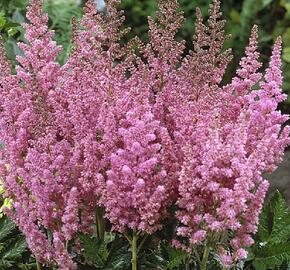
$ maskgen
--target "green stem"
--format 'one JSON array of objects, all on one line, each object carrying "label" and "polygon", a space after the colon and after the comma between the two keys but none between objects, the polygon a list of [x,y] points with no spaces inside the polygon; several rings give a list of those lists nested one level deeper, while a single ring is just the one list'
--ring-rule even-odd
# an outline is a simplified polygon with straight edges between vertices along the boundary
[{"label": "green stem", "polygon": [[192,248],[196,259],[199,265],[201,264],[201,262],[199,254],[197,249],[194,245]]},{"label": "green stem", "polygon": [[186,256],[188,257],[185,259],[185,270],[190,270],[190,256]]},{"label": "green stem", "polygon": [[37,270],[41,270],[42,268],[42,267],[39,261],[36,260],[36,262]]},{"label": "green stem", "polygon": [[138,237],[136,231],[133,231],[133,234],[131,244],[132,260],[131,259],[132,265],[132,270],[137,270],[137,253],[138,249],[137,248],[137,243]]},{"label": "green stem", "polygon": [[126,233],[123,233],[123,234],[130,244],[131,244],[132,240],[130,236]]},{"label": "green stem", "polygon": [[96,226],[96,231],[98,239],[103,240],[105,235],[105,224],[104,213],[104,209],[100,207],[96,207],[96,215],[95,213],[96,222],[95,220]]},{"label": "green stem", "polygon": [[206,244],[204,251],[203,258],[201,263],[200,270],[206,270],[207,266],[208,259],[209,255],[210,247],[207,245]]}]

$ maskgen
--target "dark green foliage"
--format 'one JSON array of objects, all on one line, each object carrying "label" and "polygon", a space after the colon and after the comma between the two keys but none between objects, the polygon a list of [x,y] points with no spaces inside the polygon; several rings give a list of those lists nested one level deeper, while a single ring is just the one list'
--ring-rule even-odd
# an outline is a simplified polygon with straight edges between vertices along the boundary
[{"label": "dark green foliage", "polygon": [[117,235],[111,240],[101,241],[94,237],[87,235],[81,234],[79,237],[81,241],[83,247],[83,251],[79,260],[79,269],[87,269],[87,264],[94,269],[102,269],[121,270],[129,268],[131,264],[131,254],[129,248],[129,244],[126,239],[121,238]]},{"label": "dark green foliage", "polygon": [[285,269],[283,267],[290,266],[290,212],[286,202],[280,192],[278,190],[265,206],[261,214],[258,232],[255,238],[255,245],[250,250],[248,261],[246,264],[248,267],[252,264],[252,269],[258,270],[279,269]]},{"label": "dark green foliage", "polygon": [[[26,21],[25,15],[28,2],[28,0],[0,0],[0,31],[5,43],[8,58],[15,64],[15,55],[23,54],[22,53],[17,46],[17,42],[24,41],[24,31],[21,25]],[[44,9],[48,12],[50,20],[49,21],[49,28],[55,30],[55,41],[63,46],[63,51],[57,60],[62,64],[64,63],[68,55],[70,49],[71,33],[71,20],[73,16],[80,18],[82,14],[82,8],[72,0],[46,0],[44,3]]]},{"label": "dark green foliage", "polygon": [[35,260],[31,256],[30,252],[28,251],[26,242],[24,237],[19,231],[14,223],[8,218],[5,216],[0,219],[0,270],[35,269]]},{"label": "dark green foliage", "polygon": [[172,247],[167,243],[161,243],[158,250],[157,254],[154,256],[158,256],[159,260],[159,265],[160,269],[168,270],[179,269],[181,267],[188,257],[188,254],[181,250],[178,250]]},{"label": "dark green foliage", "polygon": [[14,222],[4,215],[3,211],[3,207],[10,207],[10,200],[3,197],[4,191],[2,186],[0,184],[0,247],[0,270],[24,270],[35,269],[36,266],[34,257],[32,259],[31,253],[28,249],[25,239],[23,235],[19,230]]},{"label": "dark green foliage", "polygon": [[58,2],[51,0],[47,0],[44,7],[47,12],[48,12],[51,25],[49,27],[55,31],[55,35],[54,39],[56,40],[58,44],[63,46],[63,51],[61,55],[60,55],[58,59],[61,64],[63,64],[67,58],[69,54],[71,46],[71,21],[72,17],[80,18],[82,15],[82,11],[81,7],[77,5],[74,1],[58,1]]},{"label": "dark green foliage", "polygon": [[14,65],[15,63],[15,55],[21,54],[20,50],[17,46],[17,42],[24,40],[24,31],[21,25],[25,20],[24,17],[27,1],[25,0],[0,0],[0,14],[1,28],[0,26],[1,35],[4,40],[6,51],[7,57],[11,60]]},{"label": "dark green foliage", "polygon": [[[79,235],[83,246],[83,250],[81,256],[79,259],[79,269],[94,269],[127,270],[131,269],[131,256],[130,247],[127,239],[123,238],[118,235],[114,235],[114,239],[107,241],[99,241],[95,238],[91,237],[88,235]],[[170,246],[169,242],[158,242],[158,239],[151,237],[145,239],[149,240],[143,242],[143,248],[139,250],[138,257],[138,269],[142,270],[157,269],[172,270],[183,269],[183,264],[188,256],[185,252],[176,249]],[[139,240],[142,242],[143,238]],[[93,268],[86,268],[91,267]]]},{"label": "dark green foliage", "polygon": [[[260,217],[260,223],[258,231],[255,237],[255,245],[249,249],[249,256],[245,263],[240,263],[235,269],[267,270],[269,269],[278,270],[289,269],[290,263],[290,212],[286,203],[281,193],[277,191],[276,193],[264,207]],[[131,261],[130,245],[127,239],[117,234],[109,233],[106,237],[104,241],[97,240],[97,238],[82,234],[78,236],[82,244],[82,255],[75,255],[79,270],[94,270],[98,269],[117,270],[129,270]],[[154,236],[140,238],[138,243],[143,245],[138,254],[138,269],[143,270],[157,269],[170,270],[182,270],[186,269],[197,270],[195,259],[184,252],[171,247],[170,240],[161,240],[156,233]],[[18,230],[16,226],[11,220],[4,216],[0,221],[0,269],[6,270],[35,269],[35,262],[27,248],[24,238]],[[210,262],[207,268],[217,270],[221,269],[217,255],[211,253]]]}]

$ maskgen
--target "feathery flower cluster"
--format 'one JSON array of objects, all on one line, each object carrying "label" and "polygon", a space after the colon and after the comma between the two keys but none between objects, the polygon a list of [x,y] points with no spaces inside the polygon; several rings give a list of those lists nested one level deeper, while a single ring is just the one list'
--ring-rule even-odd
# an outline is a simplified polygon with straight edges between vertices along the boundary
[{"label": "feathery flower cluster", "polygon": [[[17,57],[16,74],[12,74],[11,67],[4,55],[3,47],[0,48],[1,91],[0,139],[4,146],[1,150],[1,175],[8,195],[13,201],[13,209],[8,212],[24,233],[30,248],[39,262],[58,265],[63,270],[77,269],[66,247],[78,242],[77,232],[92,232],[96,227],[100,237],[101,233],[96,222],[103,210],[113,229],[121,233],[129,231],[151,234],[162,228],[162,221],[169,216],[170,206],[177,204],[176,217],[179,223],[175,245],[191,253],[193,245],[208,245],[217,250],[226,266],[247,256],[245,248],[253,244],[252,234],[256,232],[260,212],[268,186],[261,174],[275,170],[281,160],[284,148],[289,144],[289,127],[281,129],[287,118],[277,110],[277,104],[286,98],[281,91],[281,39],[276,40],[270,64],[263,81],[258,59],[257,28],[253,28],[250,40],[236,77],[228,85],[222,86],[221,82],[227,66],[231,59],[231,52],[222,50],[224,41],[228,38],[223,31],[225,21],[221,20],[220,1],[214,0],[211,6],[208,24],[204,23],[199,8],[196,17],[196,30],[192,51],[183,58],[185,43],[176,41],[175,37],[184,20],[177,0],[160,0],[156,21],[149,17],[149,44],[143,44],[137,37],[123,46],[120,41],[129,29],[121,30],[124,14],[116,8],[121,0],[107,0],[107,16],[97,13],[94,0],[87,1],[84,18],[79,22],[73,19],[72,51],[65,65],[60,67],[55,60],[61,49],[52,39],[53,33],[47,29],[48,17],[42,10],[41,0],[31,0],[27,13],[29,24],[25,24],[27,44],[19,44],[25,55]],[[224,238],[230,231],[231,237]],[[212,239],[219,239],[214,245]]]},{"label": "feathery flower cluster", "polygon": [[[257,43],[257,27],[254,27],[248,48],[246,50],[246,55],[240,62],[241,67],[237,72],[239,77],[235,77],[231,83],[220,89],[219,96],[209,110],[203,110],[200,116],[200,110],[191,114],[195,122],[195,127],[184,148],[184,160],[179,180],[179,197],[177,203],[180,208],[176,215],[181,224],[177,231],[177,235],[187,238],[190,245],[206,243],[216,236],[221,245],[216,247],[225,265],[230,266],[234,261],[243,259],[248,255],[244,248],[253,244],[252,234],[257,231],[258,219],[269,183],[261,177],[264,172],[272,172],[280,161],[285,147],[289,142],[289,126],[281,130],[281,126],[289,118],[277,111],[277,105],[286,97],[281,92],[282,77],[280,69],[281,39],[276,40],[269,68],[266,70],[265,81],[260,82],[261,75],[257,70],[262,65],[258,62]],[[223,241],[223,236],[231,231],[232,238],[229,243]],[[187,250],[187,246],[175,240],[174,244]],[[259,85],[259,90],[251,91],[254,85]],[[234,253],[230,254],[229,246],[231,247]]]}]

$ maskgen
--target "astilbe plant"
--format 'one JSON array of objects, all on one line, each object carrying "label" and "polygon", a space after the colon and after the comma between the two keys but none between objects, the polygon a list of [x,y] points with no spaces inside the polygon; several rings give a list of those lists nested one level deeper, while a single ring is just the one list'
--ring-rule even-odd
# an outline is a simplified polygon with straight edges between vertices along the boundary
[{"label": "astilbe plant", "polygon": [[281,39],[276,40],[271,61],[263,80],[260,74],[257,47],[257,27],[253,28],[250,41],[236,77],[227,85],[220,84],[232,53],[221,49],[227,37],[223,30],[225,21],[221,20],[220,3],[216,0],[211,4],[208,25],[203,22],[201,11],[197,9],[196,31],[192,51],[184,57],[184,41],[176,41],[175,36],[184,21],[177,0],[160,0],[156,21],[149,17],[149,44],[144,44],[137,38],[122,46],[122,38],[130,29],[122,30],[123,14],[117,8],[120,0],[107,0],[107,17],[96,12],[94,1],[87,1],[84,18],[79,22],[73,19],[72,51],[65,65],[59,66],[55,60],[61,49],[52,40],[53,33],[47,28],[48,16],[43,13],[40,0],[31,0],[27,15],[30,23],[25,25],[27,43],[19,45],[25,55],[17,57],[18,64],[14,75],[1,47],[1,134],[1,174],[7,194],[13,201],[13,208],[7,211],[25,235],[30,248],[39,263],[57,265],[62,269],[77,269],[68,249],[79,252],[78,232],[97,234],[98,239],[104,239],[106,218],[114,230],[123,234],[132,245],[132,269],[137,269],[137,250],[143,238],[161,229],[166,218],[172,218],[170,208],[175,205],[178,224],[174,245],[196,255],[203,250],[203,258],[195,257],[202,269],[206,269],[210,250],[218,253],[224,266],[229,267],[247,256],[246,248],[253,244],[252,236],[257,230],[258,218],[268,186],[262,176],[263,172],[272,172],[281,161],[284,148],[289,144],[289,127],[281,129],[288,117],[281,115],[276,106],[286,97],[281,93],[282,76],[280,69]]},{"label": "astilbe plant", "polygon": [[[207,85],[207,93],[216,98],[210,108],[196,105],[203,102],[203,97],[197,97],[194,106],[198,106],[191,113],[195,128],[188,138],[184,147],[184,160],[179,180],[179,197],[177,203],[180,208],[176,215],[180,222],[180,226],[177,230],[177,235],[187,239],[186,244],[175,240],[174,244],[178,247],[182,247],[192,253],[195,247],[201,245],[205,246],[204,256],[201,260],[202,269],[205,269],[210,247],[217,250],[221,257],[223,264],[229,267],[236,261],[248,257],[245,248],[253,244],[252,234],[257,231],[258,219],[268,187],[268,182],[262,178],[262,173],[272,172],[280,161],[284,148],[289,142],[289,127],[281,130],[281,126],[288,118],[276,110],[278,103],[286,97],[281,92],[282,79],[280,68],[281,41],[279,37],[276,42],[269,67],[266,71],[265,80],[260,82],[261,74],[256,71],[262,65],[258,62],[257,43],[257,27],[253,27],[249,46],[246,51],[246,55],[241,61],[241,67],[237,72],[238,76],[228,85],[219,89],[214,83]],[[251,91],[256,84],[260,90]],[[184,108],[182,108],[180,115],[184,114]]]}]

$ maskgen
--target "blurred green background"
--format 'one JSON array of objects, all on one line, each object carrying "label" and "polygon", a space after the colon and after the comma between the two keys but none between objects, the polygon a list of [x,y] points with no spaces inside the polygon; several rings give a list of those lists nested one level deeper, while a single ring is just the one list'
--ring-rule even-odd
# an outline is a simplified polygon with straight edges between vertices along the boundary
[{"label": "blurred green background", "polygon": [[[259,25],[261,59],[266,67],[274,40],[277,36],[281,35],[284,41],[283,52],[284,91],[290,94],[290,0],[222,0],[222,7],[224,16],[227,20],[226,31],[232,35],[232,39],[226,43],[226,47],[233,47],[234,59],[230,65],[224,80],[228,82],[234,73],[240,59],[243,55],[245,46],[246,46],[252,25],[255,24]],[[44,6],[50,17],[50,28],[55,30],[56,33],[55,38],[59,44],[63,45],[64,49],[58,60],[63,64],[70,50],[71,26],[71,16],[81,17],[82,13],[82,7],[85,1],[77,0],[44,0]],[[8,56],[15,64],[15,55],[21,53],[17,46],[17,41],[23,41],[23,30],[21,25],[25,20],[25,13],[28,0],[0,0],[0,30],[5,41]],[[126,19],[126,25],[132,27],[132,31],[129,34],[128,39],[136,35],[146,41],[147,37],[147,15],[154,16],[157,5],[156,0],[123,0],[120,8],[125,9]],[[187,50],[191,49],[191,42],[194,31],[194,16],[196,6],[200,6],[206,18],[208,6],[211,0],[180,0],[181,8],[185,12],[186,21],[178,36],[179,39],[185,39],[187,43]],[[281,107],[285,113],[290,113],[290,95],[288,99]],[[99,3],[99,8],[103,10],[104,4],[103,0],[95,0]]]}]

